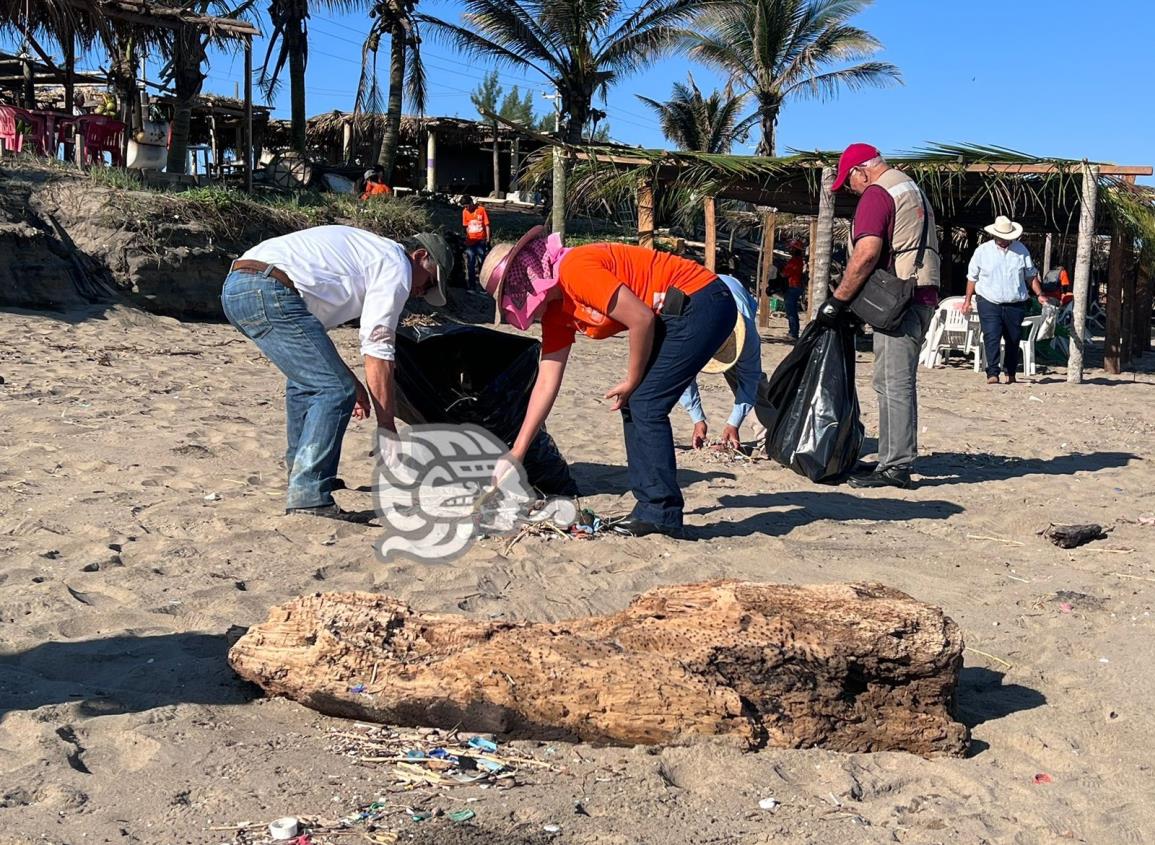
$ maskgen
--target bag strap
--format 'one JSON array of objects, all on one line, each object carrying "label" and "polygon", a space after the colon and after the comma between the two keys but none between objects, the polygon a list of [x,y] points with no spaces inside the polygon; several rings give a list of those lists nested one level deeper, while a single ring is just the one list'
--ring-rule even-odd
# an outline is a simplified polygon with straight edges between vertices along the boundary
[{"label": "bag strap", "polygon": [[928,242],[930,213],[926,201],[925,195],[919,187],[920,201],[924,214],[924,220],[914,267],[916,271],[921,270]]}]

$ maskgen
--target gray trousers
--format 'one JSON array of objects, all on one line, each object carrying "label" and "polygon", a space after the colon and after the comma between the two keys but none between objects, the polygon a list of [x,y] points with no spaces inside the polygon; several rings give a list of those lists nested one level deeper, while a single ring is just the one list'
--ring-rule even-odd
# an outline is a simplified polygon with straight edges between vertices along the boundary
[{"label": "gray trousers", "polygon": [[875,359],[873,385],[879,402],[879,416],[878,471],[894,467],[910,467],[917,455],[918,414],[917,409],[917,370],[922,344],[934,312],[933,308],[914,304],[905,316],[898,335],[893,336],[874,332]]}]

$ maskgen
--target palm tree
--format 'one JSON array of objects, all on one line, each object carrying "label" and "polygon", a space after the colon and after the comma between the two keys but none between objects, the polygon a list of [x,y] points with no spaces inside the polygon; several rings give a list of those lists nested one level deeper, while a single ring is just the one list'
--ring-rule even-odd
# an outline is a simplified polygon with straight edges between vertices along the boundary
[{"label": "palm tree", "polygon": [[420,34],[415,12],[418,0],[377,0],[369,11],[373,22],[362,50],[362,69],[353,113],[363,111],[380,112],[381,98],[377,80],[376,59],[381,39],[387,35],[390,41],[390,67],[385,124],[377,163],[384,168],[386,181],[391,179],[396,160],[404,98],[408,96],[413,109],[418,114],[425,112],[426,78],[420,52]]},{"label": "palm tree", "polygon": [[664,103],[639,95],[639,99],[654,111],[664,134],[668,140],[682,150],[721,154],[728,154],[735,143],[744,142],[752,126],[760,117],[757,113],[740,120],[740,115],[746,100],[746,94],[735,96],[730,82],[723,91],[714,91],[706,98],[690,75],[687,84],[674,82],[672,98]]},{"label": "palm tree", "polygon": [[698,10],[717,0],[640,0],[631,12],[621,0],[464,0],[463,26],[426,16],[420,17],[435,33],[469,55],[536,71],[558,90],[564,122],[563,139],[572,144],[580,143],[591,113],[595,92],[605,94],[611,85],[676,45],[680,31]]},{"label": "palm tree", "polygon": [[852,90],[901,82],[901,72],[891,63],[866,60],[883,47],[874,36],[846,22],[871,4],[872,0],[733,0],[706,8],[696,21],[695,30],[684,34],[691,56],[728,74],[733,84],[755,96],[763,134],[758,153],[773,156],[776,151],[776,129],[782,105],[792,97],[833,97],[843,86]]},{"label": "palm tree", "polygon": [[367,7],[367,0],[270,0],[268,10],[272,31],[269,36],[267,49],[260,73],[260,85],[267,99],[273,97],[279,86],[280,75],[287,63],[289,70],[291,127],[291,142],[294,149],[303,155],[306,147],[306,125],[305,76],[308,54],[308,20],[311,9],[319,8],[339,12],[353,11]]}]

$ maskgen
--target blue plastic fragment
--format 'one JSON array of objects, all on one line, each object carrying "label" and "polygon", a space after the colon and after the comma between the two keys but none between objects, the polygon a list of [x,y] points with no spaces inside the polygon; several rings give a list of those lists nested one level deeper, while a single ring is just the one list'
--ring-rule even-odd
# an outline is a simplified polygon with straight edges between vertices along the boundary
[{"label": "blue plastic fragment", "polygon": [[366,688],[365,684],[357,684],[350,688],[350,692],[356,694],[360,694],[365,692]]},{"label": "blue plastic fragment", "polygon": [[484,738],[475,736],[469,739],[468,744],[470,747],[488,752],[497,752],[497,744]]}]

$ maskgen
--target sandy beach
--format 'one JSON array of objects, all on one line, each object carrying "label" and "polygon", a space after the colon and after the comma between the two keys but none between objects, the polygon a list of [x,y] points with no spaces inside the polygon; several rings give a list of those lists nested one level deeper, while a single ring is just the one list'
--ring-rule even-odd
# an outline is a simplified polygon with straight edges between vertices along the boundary
[{"label": "sandy beach", "polygon": [[[395,820],[402,842],[704,845],[708,843],[1138,843],[1155,841],[1155,775],[1150,753],[1155,574],[1155,425],[1150,358],[1144,372],[1068,385],[1061,371],[994,388],[962,364],[920,373],[921,458],[915,491],[863,491],[815,485],[768,461],[723,462],[706,453],[679,452],[693,541],[607,537],[585,542],[529,537],[505,554],[500,540],[484,541],[453,563],[384,565],[373,556],[374,528],[283,516],[283,393],[277,372],[231,326],[184,322],[119,307],[83,316],[7,311],[0,322],[0,843],[221,843],[234,841],[230,826],[288,815],[339,817],[376,798],[389,784],[385,769],[331,752],[330,732],[343,724],[286,701],[266,699],[234,676],[224,659],[230,643],[274,605],[307,592],[365,590],[396,595],[419,609],[490,618],[550,620],[615,610],[653,586],[725,577],[793,584],[878,580],[940,607],[962,627],[967,647],[957,710],[974,735],[969,758],[929,760],[903,754],[845,755],[813,750],[740,751],[713,741],[675,748],[522,747],[553,762],[506,792],[465,787],[427,802],[445,809],[468,805],[477,815],[467,824]],[[550,427],[594,511],[613,514],[630,506],[619,420],[598,397],[620,378],[627,341],[578,342]],[[1098,522],[1110,530],[1105,540],[1065,552],[1036,535],[1050,523]],[[370,483],[370,426],[352,424],[341,469],[351,488]],[[859,350],[858,380],[868,438],[878,433],[869,351]],[[701,378],[705,407],[718,432],[732,400],[721,376]],[[768,372],[787,352],[784,320],[764,334],[763,359]],[[333,335],[349,363],[357,360],[356,330],[343,327]],[[371,495],[351,489],[336,494],[344,508],[371,508]],[[676,408],[675,435],[688,444],[690,420]],[[779,801],[775,812],[758,808],[767,796]]]}]

